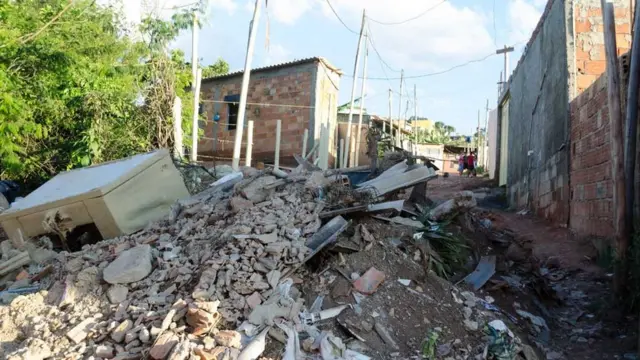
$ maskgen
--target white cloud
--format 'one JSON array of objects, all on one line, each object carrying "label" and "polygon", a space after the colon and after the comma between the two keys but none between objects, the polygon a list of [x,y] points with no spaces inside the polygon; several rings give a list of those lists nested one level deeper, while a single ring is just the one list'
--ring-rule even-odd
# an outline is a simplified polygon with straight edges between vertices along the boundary
[{"label": "white cloud", "polygon": [[264,59],[264,66],[276,64],[292,60],[290,58],[292,52],[283,46],[279,44],[271,44],[266,55]]},{"label": "white cloud", "polygon": [[[452,61],[458,62],[475,59],[491,53],[494,47],[492,38],[486,27],[487,20],[482,14],[468,7],[458,6],[450,2],[443,3],[439,0],[399,0],[394,3],[383,0],[333,0],[332,4],[344,22],[353,30],[358,30],[362,15],[362,9],[366,7],[367,17],[372,18],[369,22],[376,47],[381,54],[391,65],[400,64],[406,69],[423,70],[436,70],[449,67]],[[337,26],[341,26],[330,8],[325,3],[322,13],[330,17]],[[395,25],[381,25],[375,21],[391,23],[402,23]],[[405,21],[419,15],[428,9],[432,9],[416,19]]]},{"label": "white cloud", "polygon": [[272,18],[277,21],[288,25],[292,25],[302,16],[308,11],[312,9],[313,4],[313,0],[269,0],[267,10]]},{"label": "white cloud", "polygon": [[539,0],[533,0],[533,4],[523,0],[511,0],[508,5],[508,11],[510,32],[509,37],[511,43],[516,43],[525,42],[530,38],[532,33],[540,19],[542,11],[539,6],[544,6],[543,1]]}]

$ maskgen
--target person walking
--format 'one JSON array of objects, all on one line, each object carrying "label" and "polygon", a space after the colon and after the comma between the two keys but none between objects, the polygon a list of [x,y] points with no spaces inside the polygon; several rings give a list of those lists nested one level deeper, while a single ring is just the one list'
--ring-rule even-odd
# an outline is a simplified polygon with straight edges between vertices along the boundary
[{"label": "person walking", "polygon": [[460,154],[458,161],[458,170],[459,176],[463,176],[462,175],[466,167],[466,157],[464,153],[462,154]]},{"label": "person walking", "polygon": [[476,176],[475,165],[475,157],[473,153],[474,152],[469,152],[469,154],[466,158],[467,165],[466,167],[468,171],[467,176],[469,177],[473,174],[474,178]]}]

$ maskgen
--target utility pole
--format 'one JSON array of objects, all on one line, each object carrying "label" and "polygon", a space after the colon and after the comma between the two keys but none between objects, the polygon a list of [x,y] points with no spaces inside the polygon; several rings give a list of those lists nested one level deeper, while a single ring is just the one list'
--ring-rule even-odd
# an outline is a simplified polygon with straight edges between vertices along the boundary
[{"label": "utility pole", "polygon": [[191,160],[194,164],[197,162],[198,144],[199,118],[199,100],[201,80],[202,73],[202,69],[197,69],[196,74],[195,86],[194,93],[194,105],[192,121],[192,142]]},{"label": "utility pole", "polygon": [[616,242],[616,256],[617,264],[614,279],[614,290],[619,297],[624,293],[627,280],[627,253],[629,245],[629,234],[626,227],[625,202],[624,153],[624,137],[620,90],[620,77],[618,67],[615,24],[613,0],[601,0],[603,21],[605,56],[606,60],[608,105],[610,126],[611,160],[611,177],[613,181],[613,220]]},{"label": "utility pole", "polygon": [[260,0],[256,0],[255,2],[253,18],[250,23],[249,36],[245,61],[245,65],[243,74],[237,119],[235,139],[234,140],[234,148],[232,162],[232,168],[237,171],[239,169],[241,146],[243,137],[243,133],[247,99],[252,59],[261,7],[260,4]]},{"label": "utility pole", "polygon": [[413,127],[412,125],[413,131],[413,146],[415,154],[416,155],[418,155],[418,97],[416,88],[416,84],[413,84]]},{"label": "utility pole", "polygon": [[501,70],[500,74],[500,78],[498,84],[497,82],[498,88],[498,100],[500,100],[501,92],[502,94],[503,78],[503,73]]},{"label": "utility pole", "polygon": [[479,163],[478,159],[479,161],[478,157],[480,153],[480,136],[481,138],[480,129],[480,115],[481,111],[482,110],[478,109],[477,124],[477,141],[476,139],[477,147],[476,159]]},{"label": "utility pole", "polygon": [[[393,143],[395,143],[395,137],[393,134],[393,130],[392,111],[392,90],[390,87],[388,91],[389,95],[388,98],[389,116],[390,134],[391,138]],[[384,127],[383,130],[384,132]]]},{"label": "utility pole", "polygon": [[[361,135],[363,116],[365,100],[365,90],[367,73],[368,53],[368,41],[364,40],[364,53],[363,76],[361,86],[360,112],[359,117],[356,138],[355,154],[353,164],[354,162],[354,166],[358,166],[359,164],[360,142],[361,144],[362,134]],[[368,36],[365,30],[364,38]]]},{"label": "utility pole", "polygon": [[402,108],[402,101],[403,87],[404,75],[404,71],[402,68],[401,72],[400,85],[400,93],[399,102],[398,123],[398,131],[399,147],[402,147],[402,132],[401,128]]},{"label": "utility pole", "polygon": [[364,29],[366,18],[366,10],[363,10],[362,22],[359,36],[354,67],[351,94],[350,111],[348,117],[348,124],[347,131],[345,139],[345,150],[343,155],[344,157],[342,162],[343,166],[348,167],[348,163],[350,148],[349,150],[350,145],[351,129],[353,120],[353,116],[355,96],[355,89],[357,81],[357,73],[359,65],[360,55],[360,49],[362,44]]},{"label": "utility pole", "polygon": [[192,90],[195,90],[198,64],[198,26],[197,13],[195,10],[193,14],[192,37],[192,65]]},{"label": "utility pole", "polygon": [[483,163],[485,170],[485,172],[487,172],[488,164],[488,155],[487,151],[488,147],[488,125],[489,109],[490,111],[489,104],[489,99],[487,99],[486,105],[486,109],[484,131],[483,152]]},{"label": "utility pole", "polygon": [[504,54],[504,79],[505,89],[509,78],[509,60],[508,53],[514,51],[514,47],[507,47],[505,44],[504,47],[501,49],[496,50],[496,54]]}]

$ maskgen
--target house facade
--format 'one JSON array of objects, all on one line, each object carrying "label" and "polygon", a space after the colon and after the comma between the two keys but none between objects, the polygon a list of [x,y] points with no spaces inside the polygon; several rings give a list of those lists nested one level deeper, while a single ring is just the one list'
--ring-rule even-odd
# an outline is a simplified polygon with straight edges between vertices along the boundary
[{"label": "house facade", "polygon": [[[544,12],[515,69],[509,79],[498,102],[496,137],[496,175],[501,185],[506,185],[509,204],[515,208],[527,208],[540,216],[569,227],[577,233],[587,235],[612,236],[612,201],[610,140],[606,88],[606,68],[602,14],[599,0],[549,0]],[[626,53],[630,49],[632,16],[631,2],[627,0],[614,0],[618,55]],[[623,84],[628,70],[623,66],[622,71]]]},{"label": "house facade", "polygon": [[[293,155],[302,153],[304,129],[308,130],[307,152],[320,142],[320,136],[323,126],[329,133],[329,144],[335,144],[337,105],[340,81],[342,72],[333,66],[325,58],[315,57],[255,69],[251,71],[241,152],[241,159],[245,158],[247,134],[247,121],[253,120],[253,143],[252,156],[253,162],[273,163],[275,146],[277,120],[281,120],[280,165],[294,165]],[[200,139],[198,146],[198,156],[206,161],[214,158],[221,161],[231,160],[236,132],[238,109],[243,72],[240,71],[201,80],[201,109],[206,119],[201,125],[204,135]],[[338,152],[335,146],[329,145],[326,150],[329,154],[326,164],[318,164],[325,168],[332,164]]]}]

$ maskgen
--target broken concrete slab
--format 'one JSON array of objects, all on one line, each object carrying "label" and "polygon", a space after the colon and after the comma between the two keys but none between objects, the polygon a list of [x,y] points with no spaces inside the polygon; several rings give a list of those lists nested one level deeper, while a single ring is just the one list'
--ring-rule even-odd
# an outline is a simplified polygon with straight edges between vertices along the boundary
[{"label": "broken concrete slab", "polygon": [[149,356],[153,359],[158,360],[162,360],[166,359],[169,354],[176,345],[178,344],[179,340],[178,336],[170,332],[166,332],[159,336],[155,343],[149,352]]},{"label": "broken concrete slab", "polygon": [[112,304],[118,304],[126,300],[129,289],[125,286],[121,285],[112,285],[107,292],[107,296],[109,300]]},{"label": "broken concrete slab", "polygon": [[76,344],[78,344],[84,340],[87,336],[90,331],[97,325],[96,319],[92,317],[84,320],[77,325],[68,332],[67,332],[66,336],[72,341]]},{"label": "broken concrete slab", "polygon": [[240,349],[242,336],[239,332],[232,330],[222,330],[217,333],[214,337],[216,344],[226,347],[230,347]]},{"label": "broken concrete slab", "polygon": [[448,200],[438,206],[429,212],[429,218],[434,221],[439,221],[444,219],[451,214],[458,211],[462,211],[467,210],[473,208],[477,206],[477,202],[472,191],[462,191],[455,194],[453,199]]},{"label": "broken concrete slab", "polygon": [[131,249],[124,251],[110,264],[103,270],[103,277],[105,281],[111,284],[125,284],[139,281],[148,276],[152,269],[152,264],[151,247],[147,244],[143,245],[139,245]]}]

